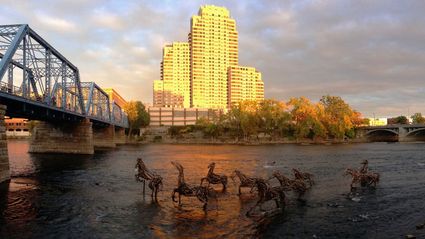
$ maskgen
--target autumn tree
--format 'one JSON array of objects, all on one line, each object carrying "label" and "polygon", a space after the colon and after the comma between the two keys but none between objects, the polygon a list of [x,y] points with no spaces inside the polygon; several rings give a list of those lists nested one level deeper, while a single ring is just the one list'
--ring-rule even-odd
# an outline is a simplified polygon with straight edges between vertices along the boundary
[{"label": "autumn tree", "polygon": [[128,118],[129,124],[128,138],[130,138],[134,130],[134,129],[138,129],[142,127],[145,127],[149,125],[150,121],[149,113],[146,110],[145,106],[142,102],[138,101],[128,101],[124,106],[124,110],[126,113]]},{"label": "autumn tree", "polygon": [[411,116],[413,124],[425,124],[425,117],[423,117],[421,113],[415,113],[415,114]]},{"label": "autumn tree", "polygon": [[327,129],[329,136],[340,139],[344,138],[348,132],[352,130],[355,125],[359,125],[361,121],[360,113],[354,111],[341,97],[337,96],[324,95],[320,100],[319,104],[323,105],[324,112],[322,120],[323,123]]},{"label": "autumn tree", "polygon": [[324,111],[323,106],[318,104],[314,104],[304,97],[297,98],[291,98],[289,102],[290,107],[292,107],[291,112],[293,122],[294,120],[295,137],[299,139],[302,138],[309,138],[313,139],[315,138],[326,137],[326,129],[320,119]]}]

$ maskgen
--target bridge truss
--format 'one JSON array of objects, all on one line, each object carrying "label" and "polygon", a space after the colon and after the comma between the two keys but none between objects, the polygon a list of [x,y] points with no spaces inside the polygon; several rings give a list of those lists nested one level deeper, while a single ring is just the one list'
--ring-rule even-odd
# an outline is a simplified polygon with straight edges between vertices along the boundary
[{"label": "bridge truss", "polygon": [[[25,109],[19,109],[19,112],[25,112],[33,106],[38,109],[45,108],[47,113],[61,112],[64,114],[77,116],[81,118],[88,118],[95,122],[116,125],[122,127],[128,127],[128,121],[126,116],[120,107],[110,100],[107,94],[95,82],[81,82],[78,68],[69,61],[27,25],[6,25],[0,26],[0,100],[16,103],[15,101],[25,102]],[[8,112],[14,110],[9,107]],[[42,109],[37,112],[44,112]]]}]

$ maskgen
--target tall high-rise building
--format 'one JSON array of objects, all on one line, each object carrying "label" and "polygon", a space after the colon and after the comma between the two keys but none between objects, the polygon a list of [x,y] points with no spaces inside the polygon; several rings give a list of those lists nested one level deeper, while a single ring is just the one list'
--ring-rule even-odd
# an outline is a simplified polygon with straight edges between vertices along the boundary
[{"label": "tall high-rise building", "polygon": [[156,107],[162,107],[164,106],[163,95],[164,90],[163,85],[163,81],[161,80],[154,80],[153,87],[153,106]]},{"label": "tall high-rise building", "polygon": [[190,67],[189,44],[186,42],[174,42],[173,44],[165,46],[163,50],[163,60],[161,64],[161,79],[163,83],[163,105],[167,107],[179,107],[181,108],[186,107],[186,108],[190,107]]},{"label": "tall high-rise building", "polygon": [[163,107],[172,107],[220,109],[224,109],[243,100],[262,100],[264,96],[264,87],[261,75],[255,68],[238,66],[238,34],[235,20],[230,17],[230,13],[226,8],[209,5],[200,7],[198,14],[192,17],[190,31],[188,35],[188,43],[176,42],[170,45],[166,45],[163,50],[163,60],[161,64],[161,81],[154,81],[154,106]]},{"label": "tall high-rise building", "polygon": [[228,72],[228,106],[236,104],[244,100],[251,100],[260,101],[264,99],[264,82],[263,84],[261,73],[252,67],[234,66],[230,66]]},{"label": "tall high-rise building", "polygon": [[238,65],[238,35],[235,20],[230,18],[229,12],[226,8],[207,5],[201,7],[197,16],[193,16],[191,22],[191,30],[189,34],[189,42],[191,50],[191,107],[211,108],[215,109],[220,108],[227,108],[228,99],[227,94],[227,75],[228,67]]}]

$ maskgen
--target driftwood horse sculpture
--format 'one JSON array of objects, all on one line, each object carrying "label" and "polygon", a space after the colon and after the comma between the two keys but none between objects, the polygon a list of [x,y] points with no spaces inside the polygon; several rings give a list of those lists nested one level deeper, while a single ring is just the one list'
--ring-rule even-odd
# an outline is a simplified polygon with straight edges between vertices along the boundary
[{"label": "driftwood horse sculpture", "polygon": [[284,191],[293,191],[298,194],[298,199],[299,199],[304,195],[308,188],[306,184],[303,180],[299,179],[291,179],[287,177],[278,171],[277,171],[273,173],[273,177],[275,177],[279,182],[281,186]]},{"label": "driftwood horse sculpture", "polygon": [[233,175],[231,177],[233,181],[235,177],[238,177],[240,181],[240,183],[238,189],[238,195],[241,195],[241,188],[243,187],[250,188],[252,193],[253,188],[255,188],[256,184],[256,180],[260,179],[259,178],[249,177],[244,174],[240,171],[239,170],[235,170]]},{"label": "driftwood horse sculpture", "polygon": [[[186,183],[184,177],[184,169],[182,165],[176,162],[171,162],[177,169],[179,171],[177,188],[174,189],[172,194],[172,198],[173,202],[178,202],[178,203],[180,207],[181,205],[181,197],[182,195],[188,197],[197,197],[197,199],[203,203],[203,209],[206,210],[208,202],[210,191],[211,193],[212,189],[206,186],[191,186]],[[176,193],[178,194],[178,201],[174,198]]]},{"label": "driftwood horse sculpture", "polygon": [[158,174],[149,170],[144,163],[142,159],[143,158],[138,158],[135,166],[135,170],[136,174],[135,173],[136,180],[143,183],[143,195],[145,195],[145,185],[147,180],[149,183],[148,185],[151,190],[151,194],[152,200],[154,197],[156,202],[157,201],[157,197],[158,191],[162,189],[163,184],[162,181],[162,177]]},{"label": "driftwood horse sculpture", "polygon": [[211,184],[222,184],[223,186],[222,192],[223,191],[225,191],[227,186],[227,176],[223,175],[214,174],[215,164],[213,161],[208,167],[209,168],[207,176],[201,179],[201,186],[203,183],[205,179],[208,183],[208,187]]},{"label": "driftwood horse sculpture", "polygon": [[358,184],[363,187],[366,186],[371,186],[375,188],[379,182],[380,178],[380,174],[375,172],[370,172],[368,166],[368,162],[369,161],[365,160],[362,162],[363,166],[358,170],[349,168],[345,170],[345,175],[349,175],[353,178],[352,179],[350,186],[352,192],[355,189]]},{"label": "driftwood horse sculpture", "polygon": [[283,187],[271,187],[267,181],[263,179],[256,179],[255,182],[255,186],[257,189],[259,198],[255,205],[247,212],[248,217],[252,211],[253,210],[258,207],[259,207],[260,210],[263,210],[261,206],[266,202],[272,200],[274,200],[276,204],[276,208],[279,209],[279,208],[284,209],[286,204],[285,202],[286,198]]},{"label": "driftwood horse sculpture", "polygon": [[315,183],[313,179],[313,174],[306,172],[302,172],[298,169],[293,168],[292,170],[294,175],[295,179],[301,180],[305,182],[311,187]]}]

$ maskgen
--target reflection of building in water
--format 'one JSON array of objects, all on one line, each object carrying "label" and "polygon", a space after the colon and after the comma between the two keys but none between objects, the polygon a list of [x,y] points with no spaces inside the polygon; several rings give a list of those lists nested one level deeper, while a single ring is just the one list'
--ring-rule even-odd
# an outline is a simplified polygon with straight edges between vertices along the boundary
[{"label": "reflection of building in water", "polygon": [[6,118],[5,120],[6,132],[6,136],[9,137],[29,137],[30,135],[28,124],[28,120],[27,119],[19,118]]},{"label": "reflection of building in water", "polygon": [[196,121],[202,118],[209,119],[207,120],[212,120],[217,117],[218,117],[225,112],[222,110],[218,110],[195,108],[180,108],[158,107],[149,107],[148,110],[150,117],[150,126],[174,126],[195,125]]}]

